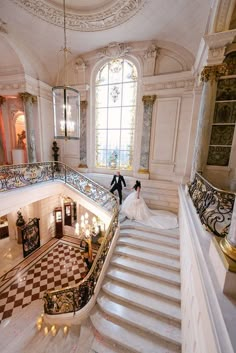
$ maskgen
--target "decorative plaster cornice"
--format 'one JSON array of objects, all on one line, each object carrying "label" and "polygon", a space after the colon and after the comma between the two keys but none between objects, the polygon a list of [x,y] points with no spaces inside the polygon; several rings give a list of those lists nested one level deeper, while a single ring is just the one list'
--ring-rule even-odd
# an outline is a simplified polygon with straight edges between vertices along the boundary
[{"label": "decorative plaster cornice", "polygon": [[[77,31],[86,32],[100,31],[120,25],[136,14],[144,5],[147,0],[116,0],[111,2],[110,6],[104,10],[97,11],[97,12],[82,14],[83,13],[78,14],[69,12],[66,13],[66,28]],[[63,17],[63,11],[49,4],[42,0],[11,0],[16,4],[36,16],[52,24],[62,27],[64,26]]]},{"label": "decorative plaster cornice", "polygon": [[204,39],[210,50],[211,49],[220,48],[224,47],[229,44],[233,42],[233,40],[236,35],[236,29],[234,29],[228,31],[210,34],[204,36]]},{"label": "decorative plaster cornice", "polygon": [[124,43],[113,42],[108,45],[108,46],[97,51],[98,55],[98,57],[103,58],[114,60],[124,56],[131,50],[131,47]]},{"label": "decorative plaster cornice", "polygon": [[148,82],[144,84],[144,88],[145,92],[150,91],[162,90],[173,89],[187,89],[189,90],[194,88],[195,84],[195,80],[194,78],[190,78],[188,79],[184,79],[169,81],[152,83],[148,83]]}]

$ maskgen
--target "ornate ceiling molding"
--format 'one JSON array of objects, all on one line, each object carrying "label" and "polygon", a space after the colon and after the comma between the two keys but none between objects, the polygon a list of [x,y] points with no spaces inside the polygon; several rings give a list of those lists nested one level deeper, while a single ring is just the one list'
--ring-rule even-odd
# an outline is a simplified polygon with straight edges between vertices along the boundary
[{"label": "ornate ceiling molding", "polygon": [[98,57],[103,58],[114,60],[124,56],[131,50],[131,47],[127,45],[129,44],[113,42],[106,47],[99,50],[98,51]]},{"label": "ornate ceiling molding", "polygon": [[[84,13],[78,13],[66,12],[66,28],[77,31],[85,32],[102,31],[119,25],[125,22],[137,13],[144,5],[147,0],[115,0],[108,8],[96,12]],[[63,11],[51,5],[44,0],[10,0],[28,12],[52,24],[63,27]]]}]

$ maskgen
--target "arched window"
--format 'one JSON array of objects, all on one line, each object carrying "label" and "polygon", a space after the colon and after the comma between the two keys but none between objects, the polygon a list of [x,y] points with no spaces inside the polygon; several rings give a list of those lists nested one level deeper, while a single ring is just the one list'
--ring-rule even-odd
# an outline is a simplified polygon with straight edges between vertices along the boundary
[{"label": "arched window", "polygon": [[117,59],[106,63],[99,71],[96,77],[96,84],[95,88],[96,94],[95,110],[96,124],[96,167],[103,168],[132,169],[134,146],[134,135],[137,89],[137,70],[133,63],[125,59]]}]

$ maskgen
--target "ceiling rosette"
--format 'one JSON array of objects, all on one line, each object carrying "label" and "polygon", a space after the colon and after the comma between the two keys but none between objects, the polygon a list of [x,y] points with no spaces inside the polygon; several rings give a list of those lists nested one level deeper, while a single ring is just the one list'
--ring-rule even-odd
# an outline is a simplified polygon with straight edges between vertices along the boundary
[{"label": "ceiling rosette", "polygon": [[[85,32],[102,31],[119,25],[127,21],[139,11],[145,4],[148,0],[114,0],[112,1],[103,1],[103,6],[94,6],[87,7],[79,6],[80,1],[77,1],[77,6],[66,10],[66,28],[71,30]],[[58,1],[40,0],[11,0],[17,5],[21,7],[30,13],[45,21],[57,26],[63,27],[63,9],[58,6]],[[99,1],[96,2],[96,5],[100,2]]]}]

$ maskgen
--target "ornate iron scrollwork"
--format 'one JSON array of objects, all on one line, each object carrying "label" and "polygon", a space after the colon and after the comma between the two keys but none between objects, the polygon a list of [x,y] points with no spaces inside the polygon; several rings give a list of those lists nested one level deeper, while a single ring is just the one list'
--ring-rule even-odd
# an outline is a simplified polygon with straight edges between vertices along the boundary
[{"label": "ornate iron scrollwork", "polygon": [[200,175],[197,172],[193,181],[189,186],[188,191],[202,224],[209,230],[215,234],[215,235],[223,237],[227,235],[230,227],[231,221],[235,198],[235,194],[226,191],[220,190],[211,185],[207,180]]}]

